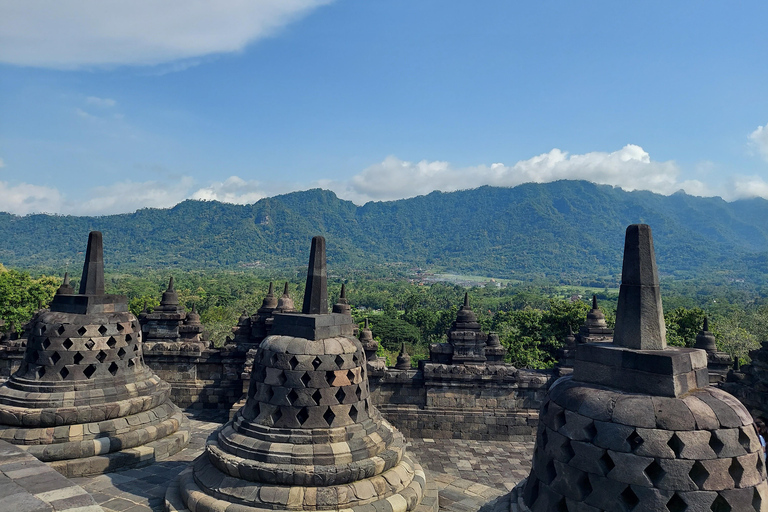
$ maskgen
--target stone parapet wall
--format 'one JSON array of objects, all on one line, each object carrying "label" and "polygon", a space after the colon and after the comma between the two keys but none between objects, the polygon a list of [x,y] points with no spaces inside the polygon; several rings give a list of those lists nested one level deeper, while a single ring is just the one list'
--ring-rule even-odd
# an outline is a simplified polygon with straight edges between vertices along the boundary
[{"label": "stone parapet wall", "polygon": [[383,415],[407,436],[419,437],[517,441],[530,439],[535,433],[538,422],[538,410],[553,379],[552,371],[519,370],[507,365],[450,365],[426,363],[417,370],[396,370],[390,368],[383,372],[370,372],[371,397]]},{"label": "stone parapet wall", "polygon": [[529,441],[534,437],[538,422],[538,414],[536,410],[512,411],[481,409],[470,410],[444,409],[419,409],[414,406],[384,404],[379,408],[383,415],[407,437],[416,437],[438,439],[497,440],[515,442]]},{"label": "stone parapet wall", "polygon": [[144,359],[146,364],[162,379],[172,385],[171,400],[182,408],[229,410],[242,396],[242,383],[241,376],[245,355],[242,351],[223,349],[200,349],[199,344],[175,343],[146,343],[144,349]]}]

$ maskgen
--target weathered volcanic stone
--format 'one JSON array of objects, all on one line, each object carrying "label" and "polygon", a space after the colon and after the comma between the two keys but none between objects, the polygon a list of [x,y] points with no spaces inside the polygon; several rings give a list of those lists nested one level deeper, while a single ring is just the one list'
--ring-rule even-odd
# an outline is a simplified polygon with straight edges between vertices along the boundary
[{"label": "weathered volcanic stone", "polygon": [[652,235],[649,225],[638,224],[629,226],[626,233],[622,276],[614,334],[614,343],[620,346],[637,349],[658,350],[666,348],[666,335]]},{"label": "weathered volcanic stone", "polygon": [[715,336],[709,331],[708,318],[705,316],[702,329],[697,335],[694,348],[705,350],[707,354],[708,363],[708,367],[710,374],[710,380],[713,382],[722,381],[733,364],[733,358],[726,353],[722,352],[717,349]]},{"label": "weathered volcanic stone", "polygon": [[128,310],[127,300],[124,296],[106,295],[103,289],[102,233],[91,232],[79,294],[74,294],[66,284],[62,286],[48,309],[38,313],[33,320],[23,362],[19,369],[0,389],[0,439],[16,444],[66,476],[80,476],[107,471],[166,457],[184,447],[188,441],[188,431],[181,427],[186,421],[181,412],[169,399],[170,386],[161,380],[144,364],[141,334],[138,321]]},{"label": "weathered volcanic stone", "polygon": [[174,287],[174,278],[170,277],[168,287],[162,295],[160,303],[152,313],[144,312],[139,316],[145,347],[150,350],[159,350],[176,348],[169,343],[185,343],[188,350],[202,351],[208,345],[200,339],[203,328],[196,310],[187,313],[183,305],[179,303],[178,295]]},{"label": "weathered volcanic stone", "polygon": [[[255,357],[245,404],[208,444],[205,452],[170,486],[166,495],[166,510],[219,511],[290,510],[354,510],[361,512],[417,510],[421,512],[437,512],[437,499],[422,499],[428,492],[424,470],[406,453],[404,437],[381,416],[371,402],[364,346],[352,335],[354,322],[348,312],[316,313],[326,305],[324,238],[314,237],[307,292],[312,313],[275,313],[270,336],[263,340]],[[336,311],[348,311],[340,306]]]},{"label": "weathered volcanic stone", "polygon": [[89,237],[79,292],[82,295],[103,295],[105,292],[103,263],[103,242],[101,232],[94,231],[89,233]]},{"label": "weathered volcanic stone", "polygon": [[574,368],[574,374],[577,381],[600,384],[632,392],[644,392],[654,395],[678,397],[692,390],[709,385],[706,352],[696,349],[677,348],[666,349],[666,335],[651,231],[648,225],[632,225],[627,228],[622,278],[614,339],[612,343],[587,343],[579,346],[576,355],[577,363]]}]

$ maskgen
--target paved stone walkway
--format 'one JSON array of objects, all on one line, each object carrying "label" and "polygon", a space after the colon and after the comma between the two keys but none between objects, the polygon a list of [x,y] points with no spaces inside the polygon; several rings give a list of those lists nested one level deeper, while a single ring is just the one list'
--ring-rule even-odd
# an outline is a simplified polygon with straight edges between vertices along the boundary
[{"label": "paved stone walkway", "polygon": [[0,510],[14,512],[102,512],[102,508],[97,505],[92,497],[83,489],[28,453],[4,441],[0,441]]},{"label": "paved stone walkway", "polygon": [[521,480],[527,477],[530,471],[534,442],[516,442],[431,439],[412,439],[409,450],[414,453],[424,468],[434,473],[440,473],[478,483],[503,491],[509,491]]},{"label": "paved stone walkway", "polygon": [[[431,439],[412,439],[410,449],[435,481],[439,491],[441,512],[471,512],[479,509],[504,494],[529,473],[533,443]],[[165,491],[169,482],[203,451],[207,437],[227,419],[218,412],[202,411],[190,413],[191,433],[189,447],[166,460],[141,468],[121,471],[93,477],[75,478],[71,480],[90,493],[106,512],[145,512],[162,510]]]}]

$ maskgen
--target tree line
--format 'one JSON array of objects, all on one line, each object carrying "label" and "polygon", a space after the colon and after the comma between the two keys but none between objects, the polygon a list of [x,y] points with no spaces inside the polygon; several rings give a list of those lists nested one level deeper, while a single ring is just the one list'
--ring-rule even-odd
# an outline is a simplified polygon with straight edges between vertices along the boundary
[{"label": "tree line", "polygon": [[[464,293],[468,291],[471,305],[483,330],[497,332],[501,342],[508,350],[507,361],[520,368],[550,368],[557,362],[557,355],[569,330],[576,332],[585,321],[594,292],[609,324],[614,323],[618,289],[586,289],[542,283],[536,284],[515,283],[503,285],[489,281],[470,288],[448,283],[425,284],[404,279],[358,274],[347,280],[347,297],[353,306],[353,316],[360,324],[369,319],[374,336],[379,340],[382,354],[392,363],[404,343],[414,363],[428,357],[429,345],[446,340],[446,333],[463,301]],[[690,282],[668,282],[662,286],[668,344],[692,347],[706,315],[720,349],[747,363],[749,352],[768,339],[768,300],[764,297],[717,285],[692,286]],[[189,311],[194,306],[200,314],[206,338],[221,346],[243,312],[253,315],[260,306],[270,281],[261,274],[247,272],[193,271],[175,274],[175,287],[181,302]],[[20,331],[38,308],[47,306],[61,282],[61,278],[0,267],[0,320],[4,324],[0,329]],[[127,295],[131,312],[137,315],[144,309],[151,311],[157,307],[170,275],[159,271],[150,271],[140,274],[106,274],[107,292]],[[290,292],[297,304],[301,304],[305,277],[296,271],[273,277],[276,293],[282,293],[282,282],[288,282]],[[342,280],[331,275],[329,285],[330,303],[336,302]]]}]

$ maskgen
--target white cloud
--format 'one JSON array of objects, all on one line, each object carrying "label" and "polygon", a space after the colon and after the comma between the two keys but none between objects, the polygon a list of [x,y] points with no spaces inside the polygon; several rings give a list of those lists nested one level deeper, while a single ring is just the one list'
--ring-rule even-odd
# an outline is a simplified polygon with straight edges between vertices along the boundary
[{"label": "white cloud", "polygon": [[247,44],[271,35],[290,22],[331,0],[131,0],[4,0],[0,5],[0,62],[15,65],[71,69],[87,66],[133,65],[150,65],[213,54],[241,51]]},{"label": "white cloud", "polygon": [[108,186],[100,186],[90,189],[86,195],[89,199],[82,201],[69,201],[65,203],[66,213],[78,215],[100,215],[131,212],[141,208],[165,208],[170,207],[186,199],[194,183],[193,179],[189,177],[182,177],[178,180],[137,182],[125,181],[112,184]]},{"label": "white cloud", "polygon": [[190,197],[191,199],[206,200],[214,200],[228,203],[241,204],[248,204],[253,203],[267,196],[258,181],[246,181],[236,176],[232,176],[223,182],[216,182],[206,187],[201,188],[195,192]]},{"label": "white cloud", "polygon": [[566,152],[556,149],[509,166],[501,163],[458,168],[445,161],[408,162],[391,155],[379,163],[371,166],[346,181],[322,179],[309,184],[273,181],[263,182],[232,176],[221,182],[198,183],[193,177],[167,175],[160,179],[144,182],[125,181],[80,192],[81,197],[68,197],[57,189],[22,183],[14,185],[0,181],[0,210],[21,215],[41,212],[80,215],[100,215],[131,212],[144,207],[168,208],[186,199],[218,201],[237,204],[248,204],[276,194],[316,187],[334,190],[339,197],[361,204],[373,200],[392,200],[427,194],[435,190],[450,191],[475,188],[484,185],[510,187],[529,182],[544,183],[563,179],[584,180],[621,187],[626,190],[647,190],[667,195],[682,189],[689,194],[700,196],[719,196],[729,201],[743,198],[760,197],[768,199],[768,182],[759,176],[735,176],[714,189],[697,180],[679,180],[680,170],[674,161],[656,162],[640,146],[628,145],[614,152],[594,152],[570,155]]},{"label": "white cloud", "polygon": [[108,98],[100,98],[98,97],[90,96],[86,98],[86,104],[97,106],[97,107],[108,108],[114,107],[117,103],[116,100]]},{"label": "white cloud", "polygon": [[764,126],[758,126],[756,130],[752,132],[749,136],[749,140],[751,145],[756,148],[765,160],[768,161],[768,123]]},{"label": "white cloud", "polygon": [[223,182],[215,182],[205,187],[199,187],[191,176],[183,176],[143,182],[124,181],[105,186],[97,186],[82,192],[82,197],[68,197],[57,189],[24,183],[12,184],[0,181],[0,195],[3,199],[0,205],[0,210],[19,215],[34,213],[49,213],[79,215],[104,215],[133,212],[141,208],[166,208],[171,207],[187,199],[212,200],[237,204],[253,203],[267,196],[257,181],[246,181],[234,175]]},{"label": "white cloud", "polygon": [[32,213],[60,213],[62,204],[62,197],[59,191],[53,188],[23,183],[16,185],[11,185],[6,182],[0,181],[0,196],[2,199],[0,206],[0,210],[20,215]]},{"label": "white cloud", "polygon": [[762,178],[758,176],[734,176],[731,180],[728,192],[723,195],[725,199],[730,200],[760,197],[768,199],[768,183]]},{"label": "white cloud", "polygon": [[615,152],[594,152],[572,155],[558,149],[518,162],[511,166],[500,163],[462,168],[456,168],[446,161],[422,161],[415,163],[401,160],[393,156],[387,157],[383,162],[369,167],[353,177],[348,183],[326,182],[341,196],[359,203],[371,200],[386,200],[404,198],[428,193],[434,190],[449,191],[472,188],[484,185],[503,186],[515,186],[526,182],[543,183],[563,179],[587,180],[600,184],[619,186],[627,190],[643,189],[665,194],[670,194],[682,189],[691,194],[703,195],[708,192],[707,187],[698,180],[682,181],[678,179],[681,170],[673,161],[661,162],[653,161],[648,153],[639,146],[630,144]]}]

